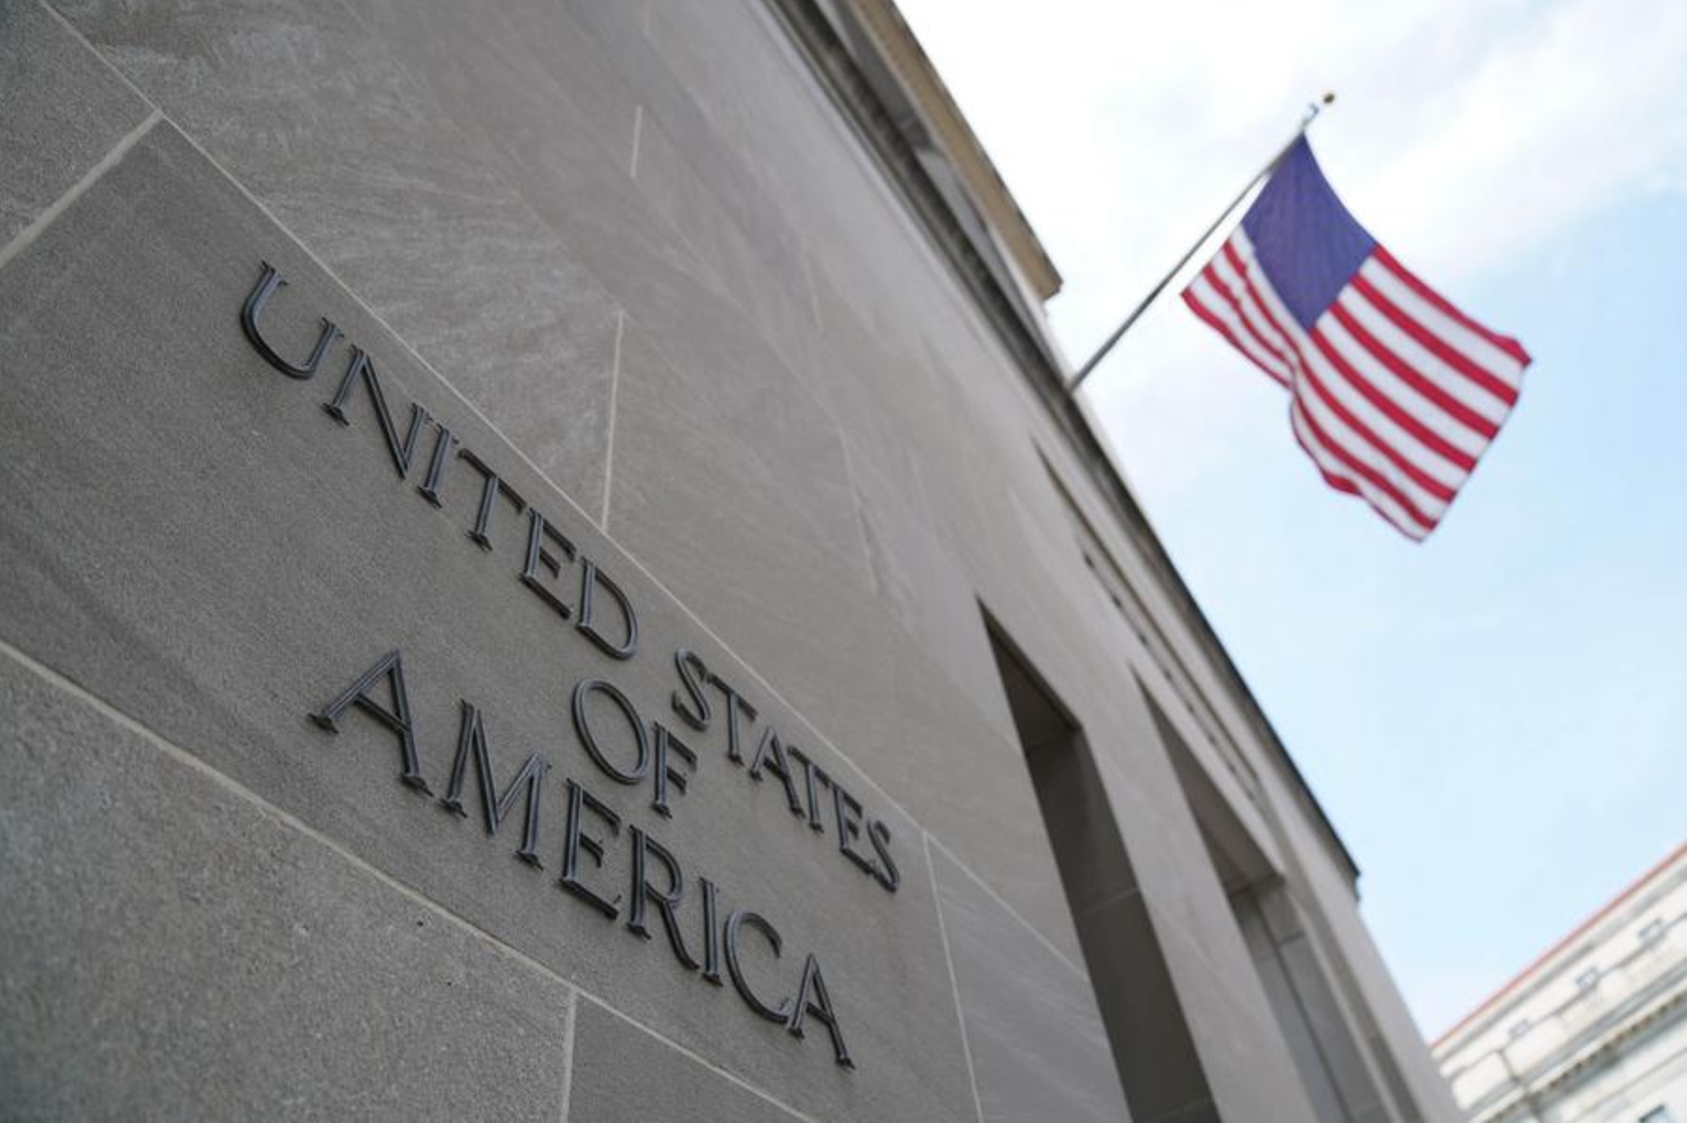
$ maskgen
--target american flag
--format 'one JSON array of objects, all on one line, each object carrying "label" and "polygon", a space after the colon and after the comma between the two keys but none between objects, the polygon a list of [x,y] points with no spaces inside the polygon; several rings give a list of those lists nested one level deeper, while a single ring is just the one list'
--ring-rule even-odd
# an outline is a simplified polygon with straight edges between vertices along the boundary
[{"label": "american flag", "polygon": [[1361,227],[1333,192],[1304,137],[1289,149],[1235,232],[1182,294],[1193,311],[1290,393],[1290,422],[1296,438],[1330,486],[1363,498],[1398,530],[1415,541],[1424,539],[1438,524],[1517,400],[1530,357],[1516,340],[1491,331],[1462,313],[1411,273]]}]

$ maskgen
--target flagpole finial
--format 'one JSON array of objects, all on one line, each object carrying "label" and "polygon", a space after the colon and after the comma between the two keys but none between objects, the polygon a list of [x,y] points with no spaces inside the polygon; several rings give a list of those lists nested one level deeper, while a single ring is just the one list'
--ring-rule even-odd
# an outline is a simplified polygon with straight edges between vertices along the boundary
[{"label": "flagpole finial", "polygon": [[1334,103],[1336,99],[1336,92],[1328,90],[1316,101],[1308,102],[1307,110],[1301,123],[1301,130],[1305,131],[1312,122],[1320,113],[1323,108]]}]

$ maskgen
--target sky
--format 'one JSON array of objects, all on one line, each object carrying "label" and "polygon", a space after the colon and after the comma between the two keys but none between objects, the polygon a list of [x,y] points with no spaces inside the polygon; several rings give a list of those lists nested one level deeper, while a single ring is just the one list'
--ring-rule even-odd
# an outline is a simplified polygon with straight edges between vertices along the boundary
[{"label": "sky", "polygon": [[1084,391],[1125,476],[1182,574],[1361,868],[1362,911],[1423,1032],[1434,1038],[1686,836],[1686,436],[1685,9],[1680,0],[1400,0],[1384,6],[1321,0],[1142,2],[899,0],[900,6],[1066,280],[1046,311],[1072,364],[1080,364],[1293,131],[1308,103],[1329,89],[1339,96],[1308,134],[1329,179],[1355,216],[1393,254],[1481,323],[1520,339],[1534,357],[1519,405],[1439,528],[1424,545],[1409,543],[1359,501],[1326,488],[1290,434],[1283,392],[1192,316],[1171,288],[1094,373]]}]

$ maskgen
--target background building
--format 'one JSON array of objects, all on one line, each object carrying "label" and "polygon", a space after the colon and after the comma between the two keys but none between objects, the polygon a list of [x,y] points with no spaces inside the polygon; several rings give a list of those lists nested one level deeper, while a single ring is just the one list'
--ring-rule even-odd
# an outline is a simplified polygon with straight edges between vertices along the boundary
[{"label": "background building", "polygon": [[1469,1120],[1502,1121],[1682,1121],[1686,1119],[1685,924],[1685,850],[1680,847],[1571,932],[1434,1043],[1434,1053]]},{"label": "background building", "polygon": [[0,792],[0,1109],[9,1115],[866,1118],[1443,1119],[1455,1106],[1356,911],[1357,870],[1072,400],[1040,311],[1060,279],[895,10],[886,3],[112,3],[3,0],[0,25]]}]

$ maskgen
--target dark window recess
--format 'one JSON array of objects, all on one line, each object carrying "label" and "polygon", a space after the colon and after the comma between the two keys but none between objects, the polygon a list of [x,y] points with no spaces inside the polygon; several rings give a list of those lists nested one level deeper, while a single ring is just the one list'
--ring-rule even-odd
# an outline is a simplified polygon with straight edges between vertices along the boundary
[{"label": "dark window recess", "polygon": [[1333,969],[1322,967],[1311,922],[1222,792],[1149,691],[1138,685],[1201,833],[1216,876],[1227,897],[1273,1015],[1280,1028],[1317,1121],[1343,1121],[1420,1119],[1419,1113],[1399,1107],[1413,1104],[1386,1044],[1371,1022],[1351,1022],[1366,1018],[1364,1002],[1346,1003],[1343,995],[1355,993]]},{"label": "dark window recess", "polygon": [[987,618],[993,650],[1036,793],[1129,1108],[1135,1119],[1196,1121],[1220,1119],[1150,918],[1082,731],[1001,631]]}]

